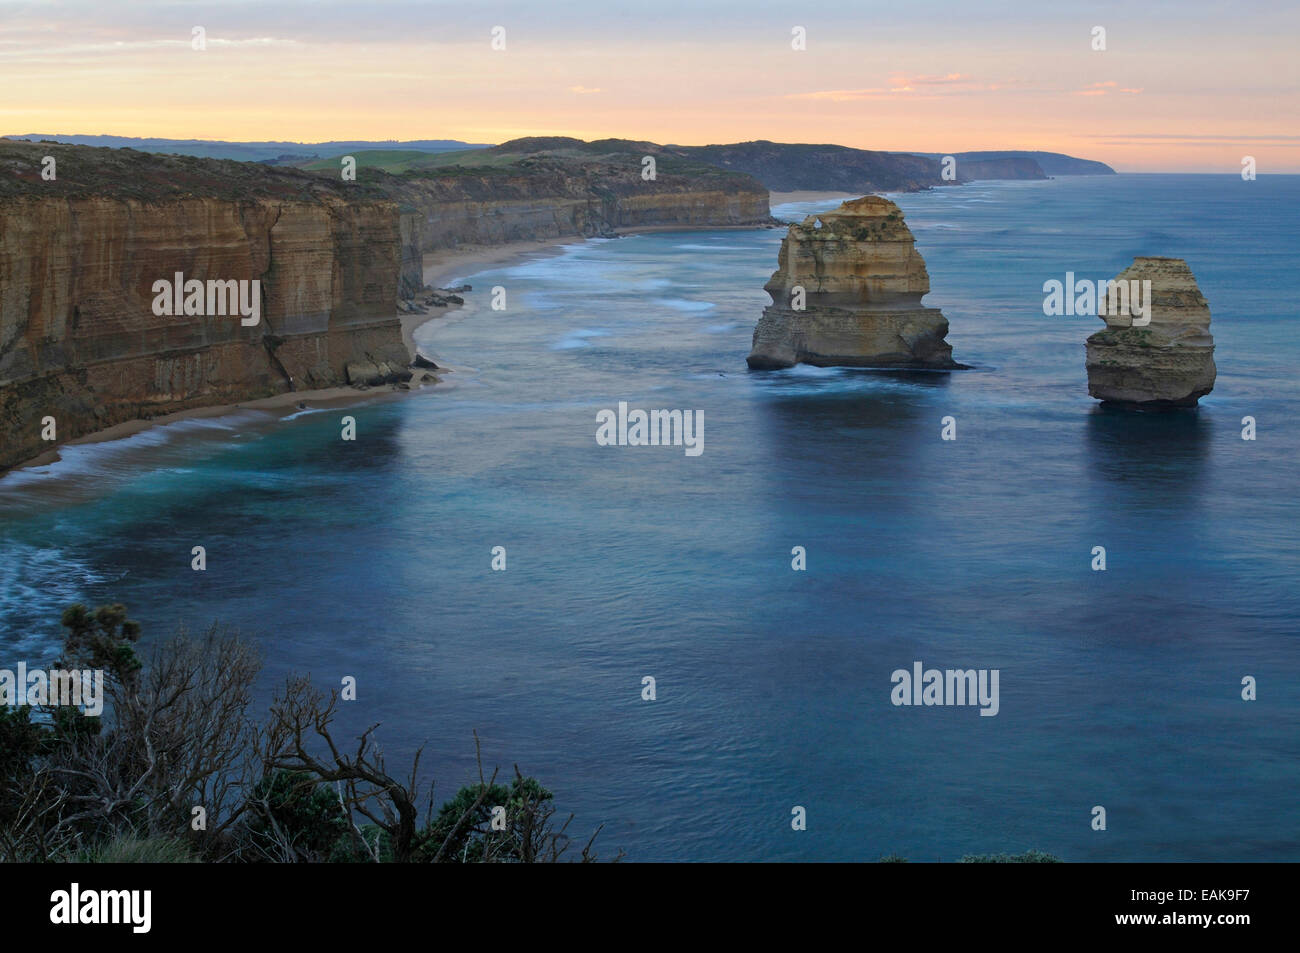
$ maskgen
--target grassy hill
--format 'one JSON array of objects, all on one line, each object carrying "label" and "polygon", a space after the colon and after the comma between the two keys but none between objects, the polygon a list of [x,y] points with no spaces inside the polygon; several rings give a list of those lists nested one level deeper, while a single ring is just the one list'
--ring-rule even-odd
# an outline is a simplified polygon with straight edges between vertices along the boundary
[{"label": "grassy hill", "polygon": [[[1116,174],[1114,169],[1104,163],[1094,160],[1083,159],[1059,153],[1039,151],[994,150],[957,153],[952,154],[957,160],[959,169],[964,163],[1000,161],[1010,159],[1035,161],[1045,174],[1052,176],[1065,175],[1112,175]],[[934,159],[942,156],[937,153],[921,153]]]},{"label": "grassy hill", "polygon": [[318,143],[307,143],[287,141],[258,141],[240,142],[212,140],[124,137],[103,135],[26,134],[9,136],[8,138],[113,148],[129,148],[144,152],[278,164],[286,164],[302,160],[350,153],[359,150],[399,150],[429,153],[478,148],[482,146],[455,140],[366,141],[333,141]]},{"label": "grassy hill", "polygon": [[[373,169],[410,178],[435,178],[526,174],[530,172],[559,171],[615,174],[639,180],[642,157],[655,156],[657,174],[672,176],[689,176],[696,179],[749,179],[742,170],[730,170],[682,153],[674,148],[643,141],[608,139],[589,142],[567,137],[527,137],[486,148],[437,153],[424,153],[407,150],[353,151],[359,169]],[[306,160],[294,164],[303,170],[334,173],[340,168],[341,154],[327,158]]]},{"label": "grassy hill", "polygon": [[792,144],[761,140],[725,145],[666,147],[684,157],[752,175],[773,191],[839,191],[860,194],[883,191],[913,191],[942,184],[940,164],[936,160],[908,154],[871,151],[830,144]]}]

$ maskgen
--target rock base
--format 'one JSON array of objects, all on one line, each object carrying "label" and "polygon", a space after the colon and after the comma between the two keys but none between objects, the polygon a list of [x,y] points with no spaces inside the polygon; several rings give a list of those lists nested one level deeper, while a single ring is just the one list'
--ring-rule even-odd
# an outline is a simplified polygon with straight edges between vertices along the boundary
[{"label": "rock base", "polygon": [[764,370],[787,368],[799,363],[821,366],[839,366],[944,369],[959,369],[965,366],[953,362],[951,346],[945,340],[949,324],[939,309],[925,308],[900,311],[854,311],[832,308],[815,308],[799,312],[769,305],[755,328],[752,350],[746,361],[751,369]]}]

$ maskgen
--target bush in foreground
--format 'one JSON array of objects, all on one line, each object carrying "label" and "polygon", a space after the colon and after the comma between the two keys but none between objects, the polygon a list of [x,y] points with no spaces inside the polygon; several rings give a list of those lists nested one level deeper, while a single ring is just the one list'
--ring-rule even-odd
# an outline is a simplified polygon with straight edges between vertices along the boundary
[{"label": "bush in foreground", "polygon": [[[119,604],[92,610],[77,604],[63,613],[64,649],[58,668],[104,671],[103,716],[91,717],[70,706],[0,707],[0,861],[183,862],[539,862],[569,859],[568,821],[555,825],[552,794],[517,768],[509,786],[481,775],[434,812],[431,784],[419,780],[420,751],[401,777],[390,773],[372,727],[347,744],[332,736],[339,695],[316,690],[308,678],[290,677],[274,697],[267,719],[258,722],[249,715],[260,659],[252,646],[215,625],[196,638],[182,631],[141,658],[136,649],[141,629]],[[593,835],[572,859],[594,862]]]}]

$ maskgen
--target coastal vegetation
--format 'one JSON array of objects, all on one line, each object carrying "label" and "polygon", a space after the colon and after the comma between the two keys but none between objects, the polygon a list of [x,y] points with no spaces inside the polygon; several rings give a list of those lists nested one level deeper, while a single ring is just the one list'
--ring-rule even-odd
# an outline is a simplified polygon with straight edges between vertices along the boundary
[{"label": "coastal vegetation", "polygon": [[[993,854],[963,855],[957,863],[1062,863],[1061,859],[1049,853],[1036,849],[1031,849],[1019,854],[1009,854],[1005,853]],[[907,863],[909,859],[897,854],[884,855],[879,859],[879,863]]]},{"label": "coastal vegetation", "polygon": [[335,722],[341,695],[317,689],[307,677],[290,676],[275,694],[264,720],[253,716],[254,685],[262,666],[254,645],[216,625],[195,636],[182,631],[142,653],[140,628],[119,604],[90,609],[74,604],[63,613],[64,644],[58,670],[102,670],[108,702],[101,717],[54,704],[0,706],[0,860],[12,862],[409,862],[418,863],[595,861],[594,835],[576,843],[567,832],[573,816],[559,820],[552,792],[516,768],[507,784],[484,774],[480,752],[478,781],[462,787],[435,810],[433,784],[420,776],[418,751],[405,772],[388,767],[373,724],[354,739],[340,738]]}]

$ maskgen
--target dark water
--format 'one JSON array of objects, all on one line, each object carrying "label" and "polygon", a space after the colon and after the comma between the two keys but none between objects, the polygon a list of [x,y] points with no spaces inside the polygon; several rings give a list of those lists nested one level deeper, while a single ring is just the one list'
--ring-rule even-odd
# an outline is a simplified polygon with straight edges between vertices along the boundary
[{"label": "dark water", "polygon": [[[812,369],[750,374],[743,364],[782,231],[665,233],[572,246],[562,255],[473,276],[476,313],[421,329],[425,346],[458,368],[451,389],[277,422],[257,413],[157,430],[118,444],[72,449],[65,464],[0,480],[0,604],[5,656],[48,657],[65,603],[124,601],[150,634],[220,619],[259,639],[267,655],[266,690],[293,669],[328,684],[356,675],[361,699],[345,713],[352,726],[379,721],[393,762],[427,740],[426,761],[445,795],[472,777],[474,728],[490,763],[515,764],[550,785],[581,831],[606,823],[600,842],[638,859],[954,859],[964,853],[1042,848],[1072,860],[1299,860],[1300,508],[1296,500],[1300,177],[1123,176],[970,186],[898,198],[926,259],[956,358],[977,369],[948,375]],[[1097,318],[1044,316],[1042,284],[1067,272],[1104,280],[1143,254],[1186,257],[1212,307],[1219,381],[1196,413],[1106,413],[1087,397],[1083,345]],[[890,674],[919,660],[936,668],[1000,669],[1000,714],[981,718],[973,707],[893,707]],[[596,412],[618,405],[703,411],[705,451],[595,445]],[[342,413],[357,417],[358,441],[339,440]],[[507,288],[507,311],[486,309],[491,286]],[[207,547],[208,571],[190,571],[191,546]],[[491,547],[506,546],[507,571],[490,571]],[[791,571],[791,547],[807,548],[808,571]],[[1244,675],[1258,679],[1258,701],[1240,700]],[[1092,806],[1107,808],[1108,830],[1090,830]],[[792,806],[807,808],[808,830],[791,831]],[[956,417],[958,440],[940,440],[941,418]],[[1258,440],[1240,439],[1244,415],[1257,418]],[[1107,572],[1089,569],[1096,545],[1107,548]],[[657,679],[657,701],[640,700],[645,675]]]}]

